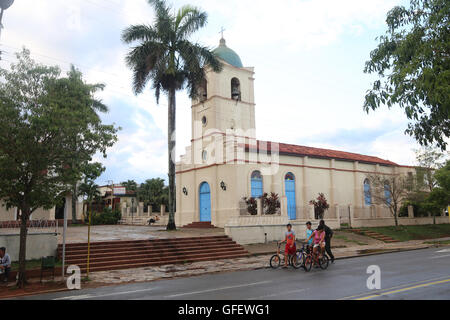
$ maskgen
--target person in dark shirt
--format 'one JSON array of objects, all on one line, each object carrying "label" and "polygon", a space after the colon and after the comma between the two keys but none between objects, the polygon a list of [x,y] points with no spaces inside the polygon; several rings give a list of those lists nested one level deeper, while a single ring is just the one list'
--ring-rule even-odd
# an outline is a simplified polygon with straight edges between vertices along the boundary
[{"label": "person in dark shirt", "polygon": [[329,227],[325,225],[325,221],[323,220],[321,220],[319,224],[323,226],[325,231],[325,249],[327,253],[330,258],[332,263],[334,263],[335,259],[335,258],[331,250],[331,239],[333,236],[333,231]]}]

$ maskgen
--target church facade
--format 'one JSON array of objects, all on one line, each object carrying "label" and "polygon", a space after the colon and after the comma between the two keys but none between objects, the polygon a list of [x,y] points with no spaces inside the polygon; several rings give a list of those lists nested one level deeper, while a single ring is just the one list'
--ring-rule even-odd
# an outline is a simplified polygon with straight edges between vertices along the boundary
[{"label": "church facade", "polygon": [[[192,137],[191,144],[176,166],[177,207],[176,224],[182,226],[195,222],[209,222],[218,227],[224,227],[242,224],[243,218],[249,224],[283,224],[289,220],[292,224],[304,225],[305,221],[315,219],[308,201],[316,198],[319,193],[323,193],[331,207],[325,218],[340,221],[347,216],[348,207],[352,207],[354,216],[377,218],[389,217],[391,212],[386,208],[372,205],[367,177],[371,174],[404,174],[413,173],[414,168],[404,166],[376,157],[340,151],[256,140],[254,81],[255,72],[253,68],[244,67],[239,56],[227,46],[223,38],[215,52],[225,65],[221,73],[207,72],[207,80],[202,89],[200,99],[192,101]],[[242,199],[246,197],[261,198],[263,194],[277,193],[281,201],[281,208],[279,214],[265,219],[263,211],[257,210],[259,218],[250,216],[245,203]]]}]

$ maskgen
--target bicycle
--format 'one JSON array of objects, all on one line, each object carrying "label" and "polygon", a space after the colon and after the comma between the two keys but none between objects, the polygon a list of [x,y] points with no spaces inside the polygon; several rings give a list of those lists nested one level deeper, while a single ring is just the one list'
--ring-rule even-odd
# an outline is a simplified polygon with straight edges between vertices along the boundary
[{"label": "bicycle", "polygon": [[317,254],[315,254],[313,250],[309,250],[305,258],[304,268],[307,272],[311,270],[313,264],[318,264],[319,267],[323,270],[327,269],[329,265],[329,258],[327,254],[325,253],[322,255],[317,256]]},{"label": "bicycle", "polygon": [[[286,256],[284,255],[280,256],[280,253],[281,243],[278,243],[277,253],[271,257],[270,261],[270,265],[272,269],[276,269],[280,267],[282,263],[285,264],[285,262]],[[299,256],[300,250],[297,250],[295,255],[288,255],[288,265],[294,267],[295,269],[299,269],[302,266],[303,262],[303,255]]]}]

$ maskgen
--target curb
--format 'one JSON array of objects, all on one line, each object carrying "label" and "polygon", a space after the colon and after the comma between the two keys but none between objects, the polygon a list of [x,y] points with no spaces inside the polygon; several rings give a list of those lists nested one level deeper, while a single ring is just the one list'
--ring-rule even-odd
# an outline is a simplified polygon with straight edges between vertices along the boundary
[{"label": "curb", "polygon": [[[435,245],[427,245],[426,247],[416,248],[399,248],[387,249],[386,251],[370,253],[353,255],[341,257],[336,257],[335,260],[341,260],[360,257],[385,254],[405,251],[410,251],[427,249],[433,247],[438,247]],[[275,253],[272,251],[268,252],[256,253],[250,254],[250,257],[256,257],[266,255],[272,255]]]},{"label": "curb", "polygon": [[23,297],[38,295],[61,292],[69,291],[69,289],[65,288],[63,289],[59,289],[42,291],[32,292],[14,295],[2,297],[1,296],[0,300],[5,300]]}]

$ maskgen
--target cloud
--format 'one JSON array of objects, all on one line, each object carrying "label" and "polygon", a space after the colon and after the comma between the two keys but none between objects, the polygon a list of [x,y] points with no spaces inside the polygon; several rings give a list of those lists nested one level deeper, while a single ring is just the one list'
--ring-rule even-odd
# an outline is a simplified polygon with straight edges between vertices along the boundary
[{"label": "cloud", "polygon": [[[375,37],[385,32],[384,19],[388,10],[404,0],[341,0],[285,0],[276,2],[265,0],[172,0],[175,9],[185,4],[199,6],[209,13],[209,25],[194,36],[193,40],[212,47],[218,44],[220,27],[224,26],[228,45],[238,52],[246,66],[256,66],[256,115],[258,139],[326,147],[376,155],[405,164],[413,163],[414,157],[410,151],[417,144],[402,133],[408,122],[400,109],[382,109],[367,115],[361,110],[365,94],[373,78],[363,74],[362,70],[371,50],[376,46]],[[122,126],[118,143],[110,149],[108,158],[103,161],[108,169],[101,179],[119,181],[131,178],[141,181],[154,176],[167,177],[167,102],[164,97],[157,106],[152,90],[148,89],[136,97],[131,90],[132,73],[123,61],[129,48],[119,40],[121,33],[129,24],[152,23],[155,15],[146,0],[77,0],[65,1],[43,0],[22,0],[17,2],[5,13],[2,37],[3,64],[15,60],[12,54],[24,45],[30,49],[35,59],[48,64],[57,64],[67,71],[71,62],[82,70],[87,81],[106,83],[106,90],[98,95],[110,108],[110,112],[103,116],[104,121]],[[185,92],[177,95],[177,151],[178,157],[191,142],[191,103]]]}]

